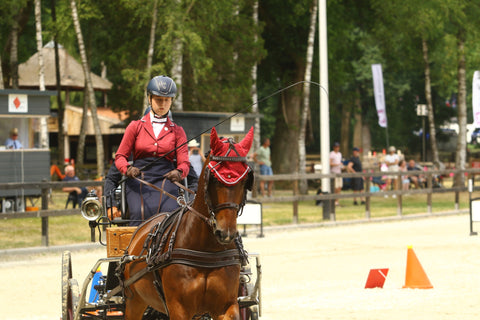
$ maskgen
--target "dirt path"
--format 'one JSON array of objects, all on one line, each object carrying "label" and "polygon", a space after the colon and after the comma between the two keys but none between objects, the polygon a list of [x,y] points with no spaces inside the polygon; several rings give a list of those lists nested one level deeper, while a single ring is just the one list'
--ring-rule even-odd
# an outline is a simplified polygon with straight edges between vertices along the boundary
[{"label": "dirt path", "polygon": [[[265,238],[248,237],[243,240],[248,251],[260,253],[263,272],[262,291],[263,313],[261,319],[403,319],[477,319],[480,312],[480,297],[478,293],[480,286],[480,236],[469,236],[468,215],[454,216],[392,222],[361,224],[321,228],[271,231],[265,230]],[[0,262],[0,301],[1,319],[59,319],[61,312],[61,254],[48,253],[40,256],[8,258]],[[407,248],[411,244],[434,288],[428,290],[404,289]],[[82,284],[88,272],[98,258],[106,256],[103,248],[72,253],[74,277]],[[390,268],[384,289],[363,289],[370,268]]]}]

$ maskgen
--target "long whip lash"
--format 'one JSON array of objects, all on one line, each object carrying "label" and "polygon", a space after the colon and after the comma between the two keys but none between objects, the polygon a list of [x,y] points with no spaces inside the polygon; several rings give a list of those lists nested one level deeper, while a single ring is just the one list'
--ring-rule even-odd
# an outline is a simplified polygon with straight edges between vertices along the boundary
[{"label": "long whip lash", "polygon": [[[260,99],[245,107],[240,111],[239,111],[219,122],[213,126],[201,132],[189,140],[173,149],[161,156],[152,161],[148,164],[139,169],[143,171],[149,168],[155,164],[159,160],[164,158],[171,153],[175,151],[179,148],[187,144],[191,141],[199,137],[203,134],[210,131],[214,127],[215,127],[240,114],[244,113],[253,106],[285,91],[291,88],[300,84],[308,83],[316,85],[324,91],[328,97],[328,93],[326,89],[318,83],[313,81],[299,81],[278,90],[267,96]],[[125,181],[129,177],[125,177],[121,179],[120,184]]]}]

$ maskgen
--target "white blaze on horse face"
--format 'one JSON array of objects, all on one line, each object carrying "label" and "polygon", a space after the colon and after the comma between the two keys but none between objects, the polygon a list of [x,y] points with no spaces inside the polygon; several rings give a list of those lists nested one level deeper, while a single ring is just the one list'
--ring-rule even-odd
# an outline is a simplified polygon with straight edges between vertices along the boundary
[{"label": "white blaze on horse face", "polygon": [[212,208],[215,213],[215,226],[213,231],[219,243],[224,244],[229,244],[234,240],[237,234],[237,220],[238,212],[246,191],[243,182],[231,187],[224,186],[221,182],[216,181],[210,184],[209,196],[212,202]]},{"label": "white blaze on horse face", "polygon": [[228,244],[232,242],[235,238],[237,233],[236,219],[237,215],[236,210],[232,209],[225,209],[217,215],[216,222],[217,220],[216,227],[214,233],[220,243],[224,244]]}]

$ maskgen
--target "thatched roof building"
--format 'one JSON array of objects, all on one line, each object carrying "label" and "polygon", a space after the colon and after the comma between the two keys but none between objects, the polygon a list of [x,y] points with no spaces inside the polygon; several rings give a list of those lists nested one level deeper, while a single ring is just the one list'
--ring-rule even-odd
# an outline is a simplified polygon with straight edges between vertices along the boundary
[{"label": "thatched roof building", "polygon": [[[61,90],[83,90],[85,86],[85,79],[82,66],[79,62],[69,55],[65,49],[59,45],[59,60],[61,84]],[[39,75],[38,52],[29,58],[26,62],[19,65],[19,87],[23,89],[39,89]],[[56,90],[55,53],[52,43],[48,43],[41,51],[44,59],[45,75],[45,85],[47,90]],[[92,73],[91,74],[94,90],[103,91],[107,91],[111,89],[112,83],[108,80]]]}]

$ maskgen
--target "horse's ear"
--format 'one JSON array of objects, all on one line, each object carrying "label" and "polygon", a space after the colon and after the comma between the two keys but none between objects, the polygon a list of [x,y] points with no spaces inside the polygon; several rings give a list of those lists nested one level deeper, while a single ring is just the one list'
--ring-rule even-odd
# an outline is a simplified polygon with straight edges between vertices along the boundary
[{"label": "horse's ear", "polygon": [[239,142],[239,144],[247,153],[250,149],[253,141],[254,131],[252,126],[251,128],[247,134],[242,141]]},{"label": "horse's ear", "polygon": [[212,128],[210,136],[210,149],[212,150],[212,154],[216,154],[215,152],[219,146],[219,143],[221,143],[220,138],[219,140],[217,132],[214,126]]}]

